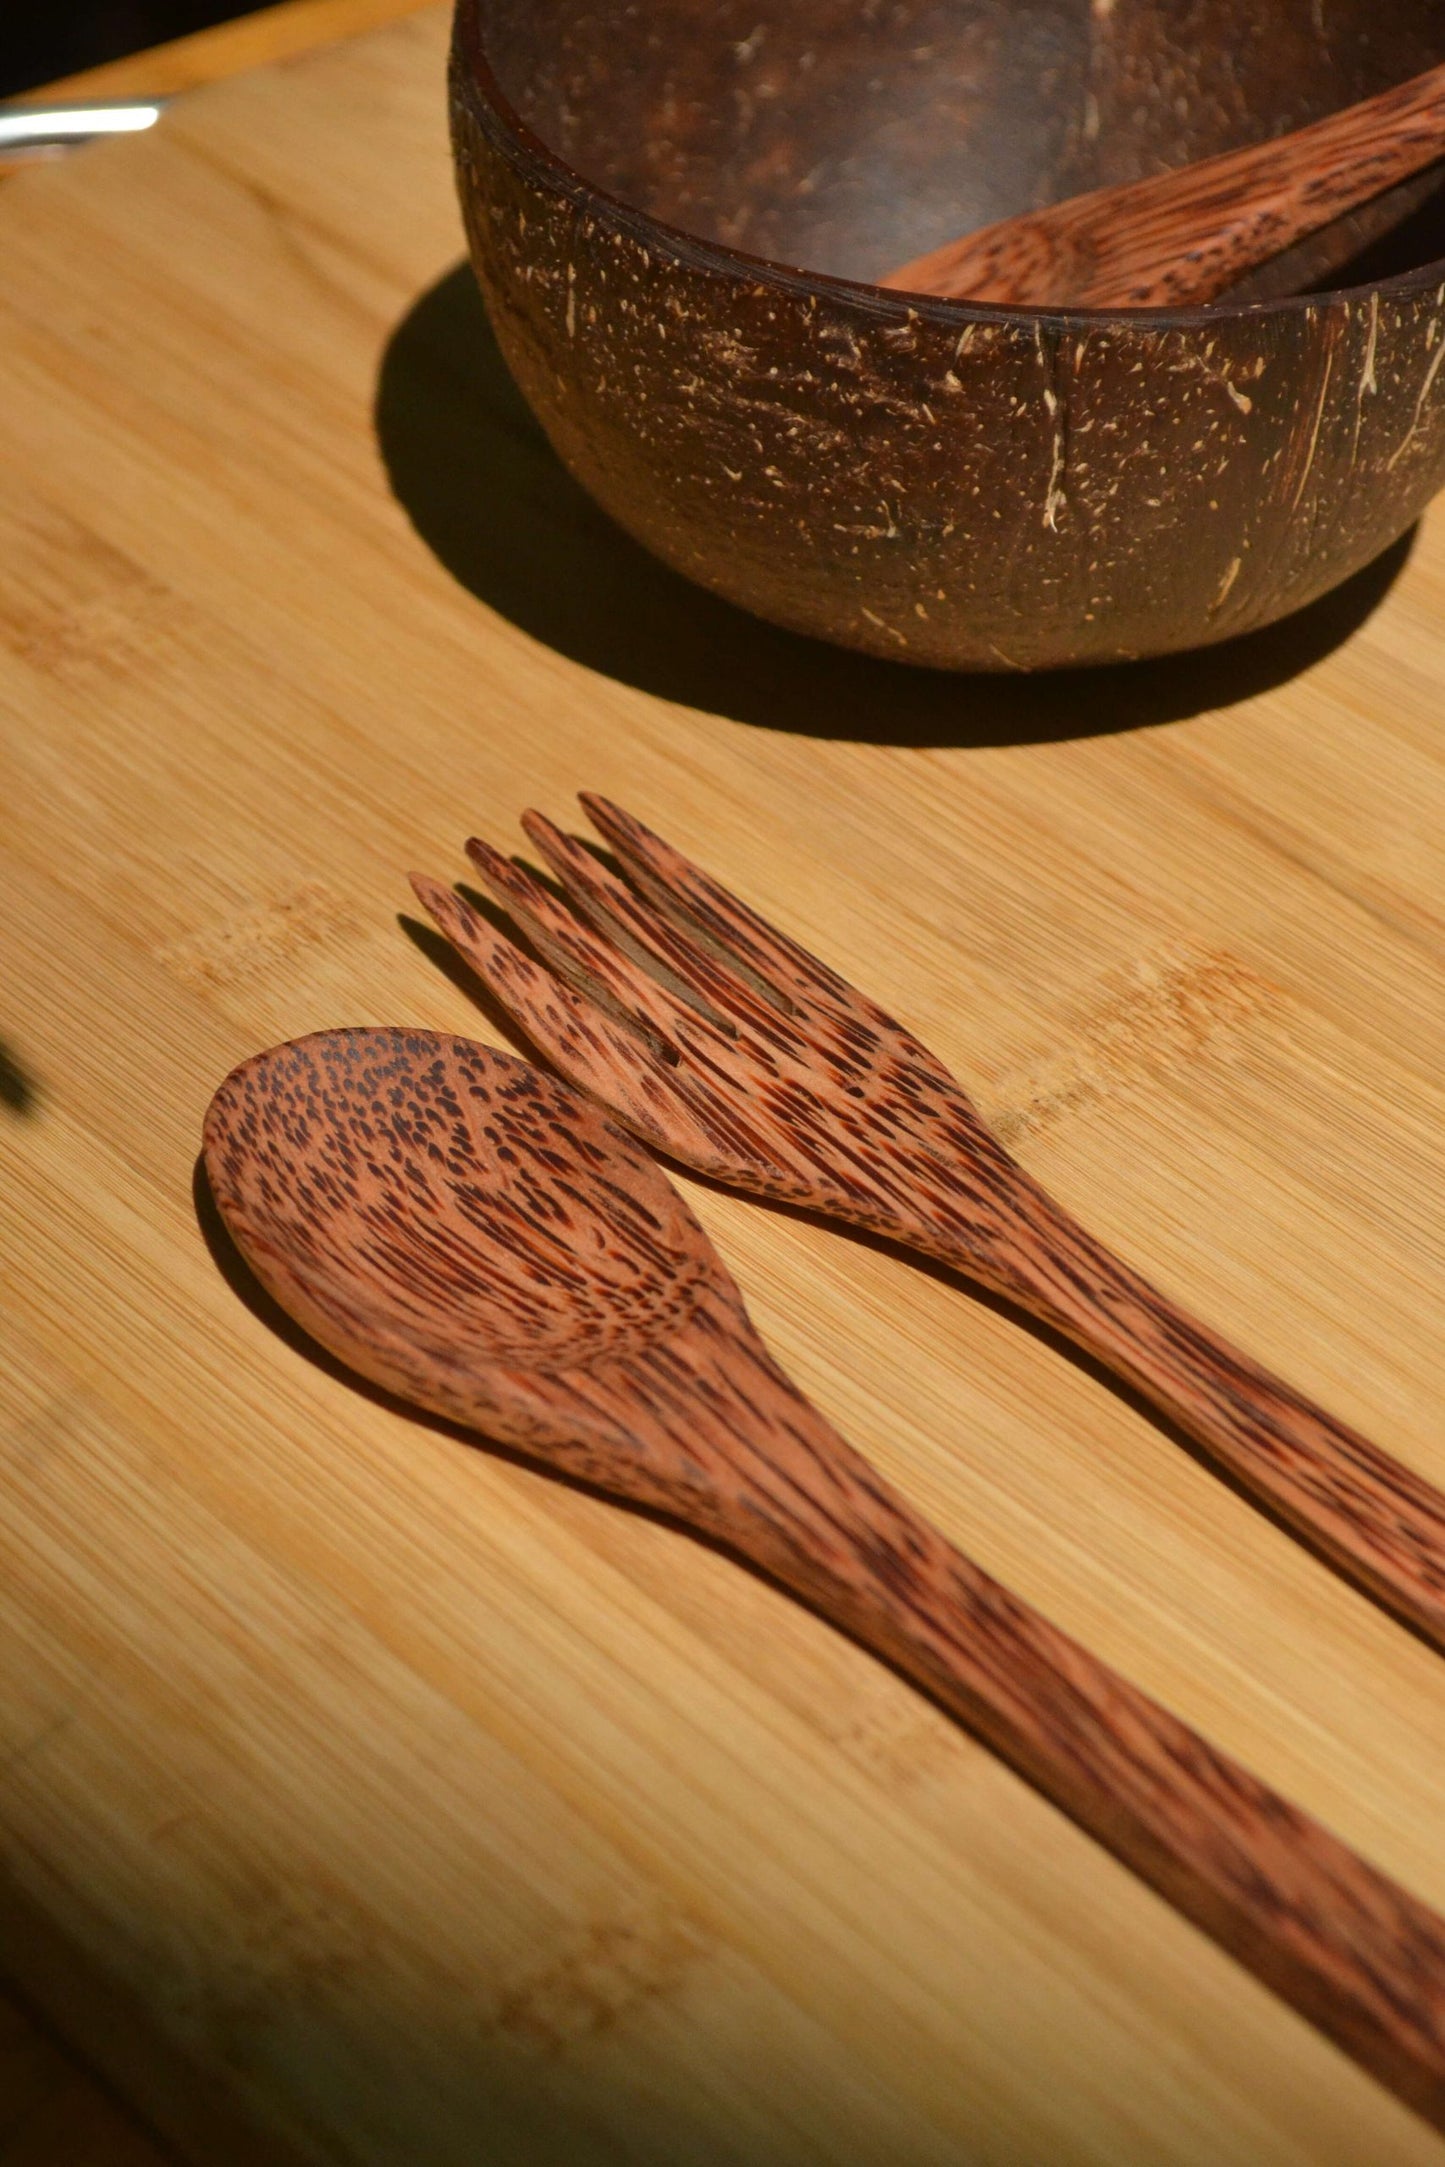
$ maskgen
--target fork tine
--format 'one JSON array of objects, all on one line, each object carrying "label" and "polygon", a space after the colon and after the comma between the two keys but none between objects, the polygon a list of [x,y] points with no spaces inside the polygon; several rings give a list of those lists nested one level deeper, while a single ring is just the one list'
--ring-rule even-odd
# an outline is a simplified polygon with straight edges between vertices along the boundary
[{"label": "fork tine", "polygon": [[594,824],[614,850],[629,875],[657,909],[724,960],[764,983],[815,1001],[820,996],[850,1012],[874,1007],[818,958],[772,926],[717,881],[623,809],[595,793],[583,792],[578,797]]},{"label": "fork tine", "polygon": [[531,1041],[569,1080],[601,1099],[625,1124],[660,1149],[716,1178],[745,1184],[762,1172],[770,1174],[779,1193],[793,1193],[782,1169],[771,1167],[765,1145],[749,1131],[745,1118],[712,1091],[706,1079],[673,1066],[676,1055],[636,1018],[614,1021],[587,992],[578,992],[499,933],[456,892],[426,875],[410,874],[412,889],[452,945]]},{"label": "fork tine", "polygon": [[497,931],[455,891],[427,875],[409,874],[412,889],[447,939],[530,1040],[568,1078],[608,1103],[626,1123],[663,1149],[678,1150],[680,1127],[696,1129],[698,1148],[706,1148],[711,1140],[675,1098],[668,1059],[637,1026],[613,1021],[590,997],[575,990]]},{"label": "fork tine", "polygon": [[562,987],[549,970],[526,955],[517,945],[498,932],[455,891],[429,876],[412,871],[407,877],[414,893],[450,943],[514,1019],[535,1037],[534,1026],[548,1028],[548,1003],[556,991],[566,995],[568,1003],[582,1001],[567,987]]},{"label": "fork tine", "polygon": [[489,890],[507,908],[548,965],[568,985],[595,1004],[618,1025],[640,1031],[666,1059],[677,1059],[670,1034],[678,1016],[677,1004],[652,977],[606,941],[597,939],[582,919],[556,897],[531,871],[506,857],[481,838],[472,838],[466,845],[469,858]]},{"label": "fork tine", "polygon": [[663,914],[610,872],[580,839],[566,835],[541,813],[528,811],[521,824],[580,912],[604,937],[729,1036],[737,1034],[729,1013],[776,1041],[796,1042],[796,1035],[779,1026],[779,1012],[792,1016],[796,1006],[782,991],[724,962],[715,943],[704,947],[677,918]]}]

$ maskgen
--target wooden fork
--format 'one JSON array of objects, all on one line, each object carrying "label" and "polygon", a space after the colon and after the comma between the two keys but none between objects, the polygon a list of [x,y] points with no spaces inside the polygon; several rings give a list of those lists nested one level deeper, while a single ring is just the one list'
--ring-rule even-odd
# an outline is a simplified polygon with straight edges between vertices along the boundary
[{"label": "wooden fork", "polygon": [[437,924],[538,1048],[642,1138],[688,1166],[746,1191],[787,1200],[884,1235],[953,1266],[1064,1334],[1137,1389],[1337,1569],[1445,1649],[1445,1495],[1191,1318],[1072,1219],[1004,1149],[945,1066],[896,1021],[620,808],[587,793],[581,800],[628,876],[619,881],[588,846],[531,812],[522,823],[569,899],[480,839],[466,846],[484,884],[511,914],[532,952],[502,934],[453,890],[417,874],[411,884]]}]

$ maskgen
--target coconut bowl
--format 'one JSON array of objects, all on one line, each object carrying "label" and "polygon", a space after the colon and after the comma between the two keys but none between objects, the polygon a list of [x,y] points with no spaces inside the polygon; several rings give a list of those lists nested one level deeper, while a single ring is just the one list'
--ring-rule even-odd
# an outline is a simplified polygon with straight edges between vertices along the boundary
[{"label": "coconut bowl", "polygon": [[1210,306],[1187,311],[1033,311],[893,294],[870,281],[971,226],[1299,127],[1445,58],[1445,12],[1431,0],[1133,0],[773,0],[458,0],[451,68],[452,139],[472,258],[506,361],[565,464],[619,524],[676,569],[758,615],[803,633],[915,664],[984,671],[1107,662],[1196,647],[1262,626],[1310,601],[1372,559],[1416,519],[1445,471],[1445,208],[1438,169],[1334,224]]}]

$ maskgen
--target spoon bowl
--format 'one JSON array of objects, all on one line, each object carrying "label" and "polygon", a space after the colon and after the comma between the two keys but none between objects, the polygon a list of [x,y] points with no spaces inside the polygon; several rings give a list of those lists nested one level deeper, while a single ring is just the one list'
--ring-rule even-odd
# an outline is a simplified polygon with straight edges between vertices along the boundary
[{"label": "spoon bowl", "polygon": [[573,1090],[536,1068],[462,1040],[420,1033],[345,1030],[322,1033],[253,1057],[227,1077],[207,1113],[203,1151],[215,1199],[241,1251],[266,1289],[330,1351],[381,1386],[437,1413],[518,1445],[604,1433],[593,1382],[600,1365],[639,1359],[688,1323],[706,1290],[721,1291],[726,1276],[681,1198],[644,1153]]},{"label": "spoon bowl", "polygon": [[328,1348],[388,1389],[520,1446],[545,1464],[657,1509],[724,1544],[888,1660],[1384,2082],[1445,2129],[1445,1922],[990,1578],[891,1491],[800,1394],[767,1353],[709,1240],[659,1169],[569,1086],[473,1043],[417,1031],[328,1031],[253,1058],[224,1081],[207,1114],[203,1153],[217,1203],[240,1249],[268,1290]]}]

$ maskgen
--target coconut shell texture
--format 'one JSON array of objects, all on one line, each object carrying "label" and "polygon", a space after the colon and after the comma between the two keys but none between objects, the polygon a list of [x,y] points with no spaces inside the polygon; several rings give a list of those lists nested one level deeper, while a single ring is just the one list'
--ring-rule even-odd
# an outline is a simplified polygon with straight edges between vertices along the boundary
[{"label": "coconut shell texture", "polygon": [[1309,0],[1155,0],[1149,4],[789,0],[778,18],[728,4],[699,11],[678,0],[458,0],[451,80],[454,150],[472,257],[506,361],[567,467],[622,526],[682,573],[777,624],[894,659],[968,670],[1024,669],[1135,658],[1214,642],[1285,616],[1370,562],[1416,519],[1445,473],[1445,218],[1437,169],[1323,231],[1213,306],[1185,312],[1028,311],[891,295],[868,283],[897,261],[976,223],[1291,129],[1445,58],[1445,19],[1425,0],[1399,0],[1386,25],[1363,0],[1331,0],[1323,35]]}]

